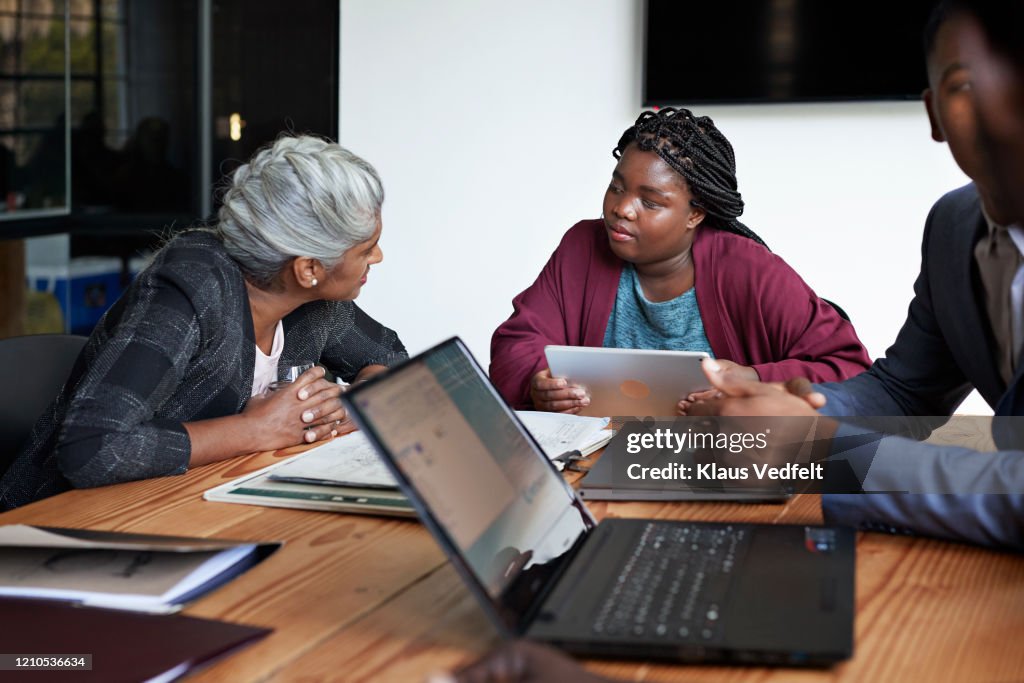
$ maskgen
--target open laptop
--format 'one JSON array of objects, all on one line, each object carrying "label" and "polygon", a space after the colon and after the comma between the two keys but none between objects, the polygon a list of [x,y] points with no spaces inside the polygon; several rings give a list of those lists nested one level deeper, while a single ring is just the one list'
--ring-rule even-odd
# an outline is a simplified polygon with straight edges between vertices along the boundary
[{"label": "open laptop", "polygon": [[503,635],[532,637],[580,655],[718,662],[824,665],[849,657],[853,651],[854,533],[850,528],[684,522],[648,519],[609,519],[598,524],[499,395],[461,341],[453,338],[347,392],[343,399],[435,537]]},{"label": "open laptop", "polygon": [[703,352],[583,347],[547,345],[545,349],[546,360],[553,376],[563,377],[587,390],[592,402],[578,414],[597,416],[675,416],[677,402],[691,393],[708,389],[710,385],[701,368],[701,360],[710,356]]}]

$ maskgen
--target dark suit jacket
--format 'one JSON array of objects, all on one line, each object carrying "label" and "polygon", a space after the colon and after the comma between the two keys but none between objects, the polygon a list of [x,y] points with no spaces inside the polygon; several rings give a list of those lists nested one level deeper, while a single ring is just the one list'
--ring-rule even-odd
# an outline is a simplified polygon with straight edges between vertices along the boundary
[{"label": "dark suit jacket", "polygon": [[[829,401],[822,413],[835,416],[949,416],[974,387],[1000,415],[1024,415],[1024,367],[1007,389],[1000,378],[991,329],[984,307],[973,249],[986,228],[976,189],[972,184],[944,195],[932,208],[925,227],[921,268],[906,322],[884,358],[877,360],[870,370],[845,382],[819,385]],[[859,455],[871,464],[860,469],[865,490],[926,492],[909,495],[825,495],[823,505],[827,521],[893,532],[915,532],[985,544],[1024,547],[1024,454],[1019,445],[996,453],[978,453],[962,448],[932,446],[904,438],[888,437],[865,446],[864,453],[849,452],[842,455],[855,464]],[[939,492],[971,491],[960,495],[935,495]],[[980,495],[976,492],[997,493],[1004,495]]]},{"label": "dark suit jacket", "polygon": [[[100,321],[75,364],[64,389],[34,427],[29,443],[0,480],[0,508],[15,507],[71,488],[95,486],[185,472],[190,458],[190,440],[182,423],[240,413],[250,398],[255,364],[255,336],[243,274],[212,232],[196,230],[174,237]],[[376,323],[352,302],[316,301],[300,307],[283,321],[285,339],[280,364],[318,361],[348,382],[367,364],[393,365],[407,356],[395,332]]]}]

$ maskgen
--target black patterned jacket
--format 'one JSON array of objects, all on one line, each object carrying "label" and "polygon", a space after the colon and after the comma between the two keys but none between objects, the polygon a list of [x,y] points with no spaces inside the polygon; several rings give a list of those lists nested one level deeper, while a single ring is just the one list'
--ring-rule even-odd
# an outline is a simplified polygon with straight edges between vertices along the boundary
[{"label": "black patterned jacket", "polygon": [[[34,426],[29,443],[0,480],[0,509],[16,507],[74,487],[90,487],[185,472],[190,458],[190,440],[182,423],[240,413],[250,397],[255,363],[255,338],[243,274],[211,231],[193,230],[175,236],[99,322],[75,364],[64,389]],[[283,321],[285,340],[280,364],[289,365],[316,359],[347,382],[368,364],[392,365],[408,356],[395,332],[378,324],[352,302],[317,301],[299,307]]]}]

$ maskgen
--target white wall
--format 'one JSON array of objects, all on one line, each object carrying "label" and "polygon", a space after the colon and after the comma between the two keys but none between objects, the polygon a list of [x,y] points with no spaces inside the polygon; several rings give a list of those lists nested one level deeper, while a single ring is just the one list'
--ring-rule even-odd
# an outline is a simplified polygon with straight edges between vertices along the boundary
[{"label": "white wall", "polygon": [[[564,231],[579,219],[596,217],[613,164],[610,149],[640,111],[642,3],[637,0],[428,0],[341,0],[341,142],[377,165],[386,185],[384,263],[373,271],[359,302],[374,316],[398,330],[412,353],[455,333],[461,335],[482,362],[488,361],[490,333],[511,312],[510,298],[531,283]],[[696,107],[697,113],[711,115],[736,148],[740,186],[748,207],[743,218],[820,293],[845,307],[872,356],[882,355],[903,322],[919,262],[921,231],[929,206],[944,192],[967,182],[943,146],[932,142],[920,102]],[[961,408],[969,412],[989,412],[977,395]]]}]

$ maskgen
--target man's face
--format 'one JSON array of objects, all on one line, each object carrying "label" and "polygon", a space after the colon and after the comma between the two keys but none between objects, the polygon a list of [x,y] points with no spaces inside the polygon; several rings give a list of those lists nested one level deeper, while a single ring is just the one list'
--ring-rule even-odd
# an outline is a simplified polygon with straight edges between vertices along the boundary
[{"label": "man's face", "polygon": [[970,57],[963,49],[962,36],[970,21],[965,16],[955,14],[942,25],[937,33],[933,49],[927,60],[929,87],[925,92],[924,97],[932,129],[932,137],[937,141],[947,143],[958,166],[976,183],[984,205],[992,219],[999,223],[1008,223],[1008,217],[1003,215],[1005,208],[992,181],[992,170],[982,149],[976,102],[972,93],[973,81],[978,65],[971,65]]},{"label": "man's face", "polygon": [[980,23],[970,18],[960,24],[959,39],[962,52],[967,60],[976,66],[976,74],[973,82],[972,93],[979,121],[979,130],[985,165],[992,178],[994,193],[1004,200],[1003,210],[1008,221],[1024,226],[1024,56],[1019,49],[1015,55],[1008,55],[993,49]]}]

